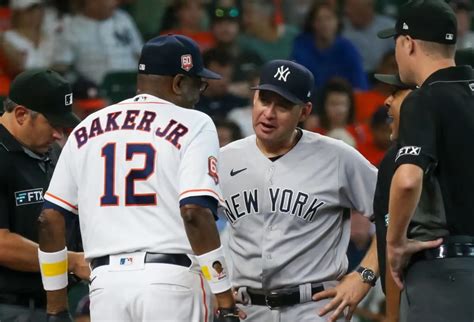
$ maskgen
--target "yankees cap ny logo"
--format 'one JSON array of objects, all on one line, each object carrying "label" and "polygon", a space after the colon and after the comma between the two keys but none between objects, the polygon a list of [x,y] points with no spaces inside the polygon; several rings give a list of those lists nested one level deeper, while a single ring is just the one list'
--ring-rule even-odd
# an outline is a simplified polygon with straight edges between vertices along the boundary
[{"label": "yankees cap ny logo", "polygon": [[289,69],[289,67],[285,67],[283,64],[282,66],[278,67],[277,71],[274,76],[275,79],[276,77],[279,81],[283,81],[286,82],[287,80],[288,75],[291,73]]}]

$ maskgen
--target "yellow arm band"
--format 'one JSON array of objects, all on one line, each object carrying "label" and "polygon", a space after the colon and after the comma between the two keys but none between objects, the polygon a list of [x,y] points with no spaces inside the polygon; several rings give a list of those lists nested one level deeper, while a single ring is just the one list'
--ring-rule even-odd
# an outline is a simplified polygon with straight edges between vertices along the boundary
[{"label": "yellow arm band", "polygon": [[57,252],[44,252],[38,249],[38,255],[44,289],[47,291],[52,291],[62,289],[66,287],[68,283],[68,274],[67,247],[62,250]]}]

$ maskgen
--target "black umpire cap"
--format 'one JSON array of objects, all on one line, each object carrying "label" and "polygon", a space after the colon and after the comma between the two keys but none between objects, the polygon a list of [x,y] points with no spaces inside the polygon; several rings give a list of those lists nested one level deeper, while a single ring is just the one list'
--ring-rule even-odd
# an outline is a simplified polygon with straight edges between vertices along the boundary
[{"label": "black umpire cap", "polygon": [[292,103],[301,105],[311,101],[311,97],[314,86],[314,78],[311,72],[305,67],[295,62],[286,60],[274,60],[265,64],[262,68],[260,74],[260,80],[259,85],[251,88],[252,89],[272,91],[280,95]]},{"label": "black umpire cap", "polygon": [[391,85],[400,90],[409,89],[416,89],[416,86],[411,86],[406,84],[402,82],[398,74],[374,74],[374,77],[381,82],[386,84]]},{"label": "black umpire cap", "polygon": [[145,74],[169,76],[174,76],[178,74],[182,74],[192,77],[198,77],[210,79],[221,79],[220,75],[209,70],[204,67],[202,56],[199,48],[196,42],[190,38],[182,35],[162,35],[154,38],[150,40],[143,46],[138,66],[138,74]]},{"label": "black umpire cap", "polygon": [[377,35],[381,38],[388,38],[401,35],[408,35],[416,39],[445,44],[455,44],[457,39],[457,21],[456,16],[452,8],[445,1],[439,0],[411,0],[401,7],[395,27],[380,31]]},{"label": "black umpire cap", "polygon": [[29,70],[21,73],[12,81],[9,93],[9,99],[15,103],[24,106],[29,109],[40,113],[44,115],[52,126],[74,127],[80,123],[80,120],[72,111],[73,96],[70,84],[64,78],[54,71],[46,69],[39,69],[37,70]]}]

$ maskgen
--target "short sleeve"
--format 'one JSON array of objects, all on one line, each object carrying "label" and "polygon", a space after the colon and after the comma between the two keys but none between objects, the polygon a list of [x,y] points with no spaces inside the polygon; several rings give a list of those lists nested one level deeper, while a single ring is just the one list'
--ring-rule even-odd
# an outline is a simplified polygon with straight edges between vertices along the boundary
[{"label": "short sleeve", "polygon": [[222,196],[219,185],[218,166],[219,146],[216,129],[209,117],[209,119],[202,129],[191,141],[183,153],[179,170],[178,180],[179,180],[180,201],[185,198],[197,196],[211,196],[219,202],[221,202]]},{"label": "short sleeve", "polygon": [[76,180],[73,172],[74,166],[73,161],[75,153],[74,152],[74,144],[71,143],[73,138],[71,135],[61,153],[53,174],[50,184],[46,193],[45,194],[44,199],[53,204],[67,211],[78,214],[78,189]]},{"label": "short sleeve", "polygon": [[437,162],[436,140],[437,134],[437,128],[434,107],[431,103],[431,98],[415,91],[406,98],[401,107],[400,116],[399,141],[400,147],[395,158],[396,166],[407,163],[417,165],[426,171],[431,164]]},{"label": "short sleeve", "polygon": [[370,218],[373,212],[373,201],[377,177],[377,169],[357,151],[347,145],[345,153],[341,153],[339,163],[339,171],[340,193],[341,204],[346,207],[357,211],[369,218]]}]

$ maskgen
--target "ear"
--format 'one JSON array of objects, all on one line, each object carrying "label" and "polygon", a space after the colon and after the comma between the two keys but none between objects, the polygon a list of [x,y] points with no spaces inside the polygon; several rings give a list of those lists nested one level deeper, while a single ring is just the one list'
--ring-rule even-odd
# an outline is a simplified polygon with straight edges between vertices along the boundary
[{"label": "ear", "polygon": [[15,118],[16,122],[20,125],[23,125],[31,115],[31,114],[28,109],[21,105],[19,105],[15,107],[13,111]]},{"label": "ear", "polygon": [[179,96],[183,93],[182,86],[183,77],[179,75],[177,75],[173,77],[171,87],[172,91],[175,95]]},{"label": "ear", "polygon": [[415,47],[416,43],[414,39],[409,36],[407,36],[402,40],[404,43],[404,47],[408,55],[412,56],[415,50]]},{"label": "ear", "polygon": [[312,104],[311,102],[307,102],[302,108],[300,117],[299,121],[301,122],[306,120],[311,113],[312,109]]},{"label": "ear", "polygon": [[253,105],[255,105],[258,99],[259,95],[259,90],[255,90],[253,100]]}]

